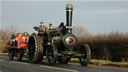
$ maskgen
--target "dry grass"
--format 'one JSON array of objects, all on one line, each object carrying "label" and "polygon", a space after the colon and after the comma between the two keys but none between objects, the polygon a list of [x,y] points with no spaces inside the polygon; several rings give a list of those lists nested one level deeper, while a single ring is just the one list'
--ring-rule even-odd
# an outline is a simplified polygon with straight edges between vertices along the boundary
[{"label": "dry grass", "polygon": [[[124,67],[128,67],[128,62],[114,62],[107,60],[103,60],[91,59],[90,62],[90,64],[93,64],[103,66],[113,66]],[[76,58],[72,58],[71,61],[72,62],[78,62],[80,61]]]},{"label": "dry grass", "polygon": [[100,65],[104,65],[105,66],[106,65],[115,66],[128,67],[128,62],[114,62],[106,60],[99,60],[93,59],[89,62],[92,64]]}]

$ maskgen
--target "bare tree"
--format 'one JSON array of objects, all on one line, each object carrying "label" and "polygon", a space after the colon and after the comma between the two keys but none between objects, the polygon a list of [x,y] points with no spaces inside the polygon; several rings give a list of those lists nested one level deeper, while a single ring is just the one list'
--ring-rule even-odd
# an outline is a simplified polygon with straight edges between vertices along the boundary
[{"label": "bare tree", "polygon": [[5,44],[5,40],[8,40],[10,38],[11,34],[16,32],[16,27],[14,26],[9,26],[11,27],[7,27],[0,29],[0,52],[4,52],[5,50],[5,46],[4,48]]},{"label": "bare tree", "polygon": [[8,39],[9,38],[11,34],[16,32],[16,27],[15,26],[11,26],[9,27],[8,27],[0,29],[0,35],[1,39]]},{"label": "bare tree", "polygon": [[76,37],[80,38],[83,37],[81,38],[89,37],[92,35],[88,32],[89,31],[84,28],[85,27],[80,26],[76,26],[75,28],[74,26],[73,33],[74,35],[75,33]]}]

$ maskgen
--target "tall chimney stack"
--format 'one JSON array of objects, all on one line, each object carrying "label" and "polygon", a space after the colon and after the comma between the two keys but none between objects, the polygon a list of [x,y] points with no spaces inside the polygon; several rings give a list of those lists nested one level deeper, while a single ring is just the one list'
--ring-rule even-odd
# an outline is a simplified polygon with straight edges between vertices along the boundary
[{"label": "tall chimney stack", "polygon": [[72,4],[67,4],[66,7],[66,27],[68,28],[68,32],[72,33],[72,12],[73,14],[72,10],[73,12],[73,8]]}]

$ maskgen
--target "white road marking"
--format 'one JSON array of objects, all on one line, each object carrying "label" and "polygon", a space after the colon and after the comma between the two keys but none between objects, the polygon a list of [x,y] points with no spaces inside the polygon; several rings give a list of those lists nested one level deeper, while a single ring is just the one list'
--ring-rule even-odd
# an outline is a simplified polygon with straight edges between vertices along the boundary
[{"label": "white road marking", "polygon": [[2,72],[1,70],[0,72]]},{"label": "white road marking", "polygon": [[61,68],[48,66],[40,65],[40,67],[48,68],[53,69],[61,70],[73,72],[78,72],[80,71],[69,69]]},{"label": "white road marking", "polygon": [[29,65],[29,63],[18,62],[16,61],[12,61],[10,62],[22,64]]},{"label": "white road marking", "polygon": [[[72,72],[80,72],[76,70],[75,70],[62,68],[49,66],[41,65],[39,66],[42,67],[47,68],[60,70]],[[9,61],[11,62],[21,64],[29,65],[29,63],[20,62],[14,61]],[[0,61],[6,61],[4,59],[0,59]],[[1,70],[0,72],[2,72]]]}]

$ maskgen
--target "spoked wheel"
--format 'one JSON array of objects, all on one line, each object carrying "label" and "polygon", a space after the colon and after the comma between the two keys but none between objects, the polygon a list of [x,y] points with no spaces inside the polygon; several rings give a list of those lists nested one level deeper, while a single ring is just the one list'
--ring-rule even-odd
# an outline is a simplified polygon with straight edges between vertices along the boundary
[{"label": "spoked wheel", "polygon": [[23,56],[21,52],[18,52],[17,55],[17,61],[21,61],[22,60],[22,56]]},{"label": "spoked wheel", "polygon": [[91,51],[88,45],[86,44],[82,46],[81,45],[79,51],[81,55],[79,58],[80,64],[84,66],[87,66],[91,58]]},{"label": "spoked wheel", "polygon": [[29,39],[27,51],[27,55],[30,62],[35,62],[33,63],[41,62],[43,58],[43,48],[42,44],[43,46],[43,41],[41,37],[34,35],[29,38]]},{"label": "spoked wheel", "polygon": [[62,64],[66,64],[70,61],[71,57],[72,56],[66,55],[62,56],[59,56],[58,58],[58,62]]},{"label": "spoked wheel", "polygon": [[17,61],[22,61],[22,57],[24,56],[24,49],[20,49],[18,50],[17,51]]},{"label": "spoked wheel", "polygon": [[46,59],[48,64],[53,65],[56,63],[57,57],[57,49],[55,45],[54,44],[50,46],[49,46],[46,51]]},{"label": "spoked wheel", "polygon": [[14,57],[13,52],[11,49],[9,52],[9,60],[13,60]]}]

